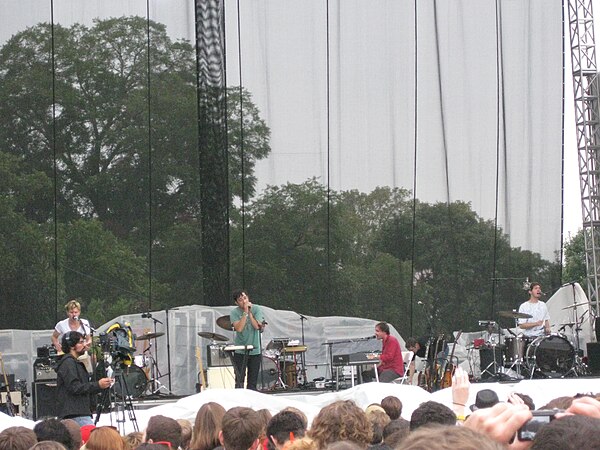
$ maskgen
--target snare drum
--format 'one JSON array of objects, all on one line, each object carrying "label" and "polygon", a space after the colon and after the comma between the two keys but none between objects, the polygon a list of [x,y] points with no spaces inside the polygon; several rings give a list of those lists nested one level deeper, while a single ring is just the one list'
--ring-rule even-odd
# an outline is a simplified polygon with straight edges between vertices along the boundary
[{"label": "snare drum", "polygon": [[563,336],[552,334],[554,335],[543,336],[537,337],[529,346],[526,353],[526,363],[532,372],[537,369],[545,375],[549,377],[556,374],[563,375],[567,373],[574,367],[575,361],[575,352],[574,348],[568,340]]}]

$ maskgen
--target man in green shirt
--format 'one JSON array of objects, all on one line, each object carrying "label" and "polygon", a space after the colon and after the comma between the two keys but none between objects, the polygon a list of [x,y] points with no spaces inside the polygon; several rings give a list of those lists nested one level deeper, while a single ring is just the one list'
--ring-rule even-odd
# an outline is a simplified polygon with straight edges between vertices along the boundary
[{"label": "man in green shirt", "polygon": [[260,334],[263,330],[266,324],[261,308],[257,305],[252,304],[247,294],[244,290],[237,290],[233,292],[233,298],[237,307],[232,310],[230,314],[230,318],[235,332],[234,345],[239,346],[252,346],[252,350],[236,350],[233,356],[236,375],[235,388],[243,388],[247,370],[247,379],[246,388],[252,390],[257,390],[257,382],[260,369],[261,359],[261,349]]}]

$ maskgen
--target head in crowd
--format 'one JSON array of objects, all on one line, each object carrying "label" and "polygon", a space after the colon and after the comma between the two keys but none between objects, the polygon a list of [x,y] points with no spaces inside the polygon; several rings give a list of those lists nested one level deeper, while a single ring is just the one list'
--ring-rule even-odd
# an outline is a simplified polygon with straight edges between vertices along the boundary
[{"label": "head in crowd", "polygon": [[573,397],[569,396],[561,396],[553,399],[545,405],[539,408],[543,410],[554,409],[561,409],[565,410],[569,408],[573,401]]},{"label": "head in crowd", "polygon": [[381,406],[392,421],[400,418],[402,410],[402,406],[403,406],[401,401],[398,397],[394,396],[387,396],[381,400]]},{"label": "head in crowd", "polygon": [[572,415],[553,420],[539,429],[533,441],[532,450],[569,450],[596,449],[600,448],[600,419],[581,415]]},{"label": "head in crowd", "polygon": [[162,415],[155,415],[150,418],[148,422],[145,434],[145,438],[146,442],[154,443],[165,442],[171,442],[171,447],[175,449],[180,446],[182,433],[181,427],[176,420]]},{"label": "head in crowd", "polygon": [[64,306],[66,314],[72,311],[75,310],[81,311],[81,305],[78,299],[70,299]]},{"label": "head in crowd", "polygon": [[61,340],[61,349],[63,353],[68,354],[72,348],[74,348],[84,337],[82,334],[76,331],[71,331],[62,335]]},{"label": "head in crowd", "polygon": [[390,331],[389,324],[385,322],[378,322],[380,323],[376,324],[375,328],[378,328],[379,330],[387,335],[391,334],[390,333]]},{"label": "head in crowd", "polygon": [[281,449],[286,442],[304,437],[306,431],[302,420],[296,413],[289,411],[281,411],[272,417],[267,426],[266,435],[276,448]]},{"label": "head in crowd", "polygon": [[45,440],[37,443],[29,449],[32,450],[70,450],[62,444],[58,442],[50,440]]},{"label": "head in crowd", "polygon": [[301,418],[303,425],[304,430],[308,430],[308,419],[305,413],[299,409],[291,406],[289,406],[280,411],[289,411],[295,413]]},{"label": "head in crowd", "polygon": [[219,434],[222,427],[222,419],[226,412],[223,406],[215,402],[208,402],[201,406],[196,416],[194,426],[194,434],[192,442],[190,446],[191,450],[211,450],[220,445]]},{"label": "head in crowd", "polygon": [[304,438],[294,440],[294,442],[289,442],[285,447],[286,450],[320,450],[314,441],[308,437],[305,436]]},{"label": "head in crowd", "polygon": [[79,450],[82,444],[82,439],[80,427],[78,423],[71,419],[64,419],[60,421],[67,427],[67,428],[71,436],[73,443],[72,450]]},{"label": "head in crowd", "polygon": [[338,441],[347,440],[358,443],[363,449],[370,444],[372,435],[371,428],[364,411],[360,408],[351,400],[345,400],[332,403],[322,408],[313,421],[308,434],[315,442],[318,448],[324,448],[329,444]]},{"label": "head in crowd", "polygon": [[88,440],[85,445],[87,450],[125,450],[125,444],[118,431],[111,427],[107,426],[102,426],[96,428],[92,431]]},{"label": "head in crowd", "polygon": [[402,442],[401,449],[406,450],[501,450],[506,448],[505,446],[485,435],[463,426],[449,425],[431,425],[422,427],[415,431],[411,431],[407,437]]},{"label": "head in crowd", "polygon": [[262,421],[258,413],[250,408],[244,407],[234,407],[226,412],[222,421],[222,430],[220,434],[221,443],[226,450],[243,450],[254,449],[258,446],[260,432],[261,434]]},{"label": "head in crowd", "polygon": [[390,422],[384,429],[383,434],[384,444],[391,448],[395,448],[399,446],[399,445],[410,432],[410,422],[402,418],[390,421]]},{"label": "head in crowd", "polygon": [[177,419],[177,421],[181,427],[182,432],[181,433],[181,441],[180,446],[182,450],[186,450],[189,448],[192,437],[193,431],[192,425],[190,421],[186,419]]},{"label": "head in crowd", "polygon": [[477,392],[476,397],[475,404],[471,405],[470,408],[473,412],[478,409],[489,408],[499,403],[499,398],[495,391],[488,389],[483,389]]},{"label": "head in crowd", "polygon": [[39,422],[34,426],[33,430],[36,435],[38,442],[45,441],[55,441],[64,445],[67,449],[71,449],[73,445],[72,439],[68,429],[60,420],[53,418],[47,419]]},{"label": "head in crowd", "polygon": [[520,397],[523,401],[525,405],[527,405],[530,410],[535,410],[535,405],[532,398],[529,395],[520,393],[515,393],[516,396]]},{"label": "head in crowd", "polygon": [[144,442],[136,446],[135,450],[175,450],[177,449],[173,449],[167,445]]},{"label": "head in crowd", "polygon": [[382,410],[374,410],[366,414],[367,418],[371,426],[372,436],[371,440],[371,444],[379,444],[383,442],[383,431],[385,427],[390,423],[390,419],[388,415]]},{"label": "head in crowd", "polygon": [[410,422],[410,430],[413,431],[422,426],[435,424],[448,425],[456,425],[456,415],[450,408],[440,403],[433,401],[428,401],[423,403],[413,411]]},{"label": "head in crowd", "polygon": [[37,443],[37,438],[33,430],[20,426],[15,426],[4,429],[0,434],[0,450],[27,450]]},{"label": "head in crowd", "polygon": [[272,415],[268,409],[264,408],[257,411],[257,412],[261,420],[261,432],[259,436],[261,440],[261,442],[265,439],[267,438],[266,429],[269,422],[272,416]]},{"label": "head in crowd", "polygon": [[139,445],[143,443],[143,432],[139,431],[135,431],[129,433],[123,438],[126,448],[130,450],[136,449]]},{"label": "head in crowd", "polygon": [[346,441],[340,441],[332,443],[327,446],[325,450],[361,450],[364,448],[354,442],[345,440]]}]

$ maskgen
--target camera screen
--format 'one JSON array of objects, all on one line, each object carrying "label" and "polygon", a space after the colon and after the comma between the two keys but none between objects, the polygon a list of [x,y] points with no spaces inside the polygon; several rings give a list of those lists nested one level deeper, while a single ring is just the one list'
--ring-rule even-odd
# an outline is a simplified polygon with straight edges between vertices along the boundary
[{"label": "camera screen", "polygon": [[552,416],[545,415],[543,416],[535,416],[520,429],[518,438],[521,440],[533,440],[540,427],[550,422]]}]

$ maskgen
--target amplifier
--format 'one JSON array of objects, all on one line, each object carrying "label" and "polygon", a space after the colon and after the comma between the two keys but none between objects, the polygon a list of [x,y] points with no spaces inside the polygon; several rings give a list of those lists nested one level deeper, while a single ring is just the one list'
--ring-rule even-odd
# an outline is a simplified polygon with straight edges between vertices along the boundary
[{"label": "amplifier", "polygon": [[348,354],[340,354],[336,355],[332,355],[332,363],[333,367],[340,367],[345,366],[349,364],[350,355]]},{"label": "amplifier", "polygon": [[57,378],[57,374],[53,367],[49,365],[41,364],[34,364],[33,368],[34,382],[43,381],[55,381]]},{"label": "amplifier", "polygon": [[55,416],[58,414],[57,401],[57,390],[56,383],[42,382],[33,382],[32,387],[33,415],[34,420],[42,419],[42,418]]},{"label": "amplifier", "polygon": [[231,366],[231,360],[228,354],[224,351],[225,345],[214,344],[210,345],[207,345],[207,363],[208,367],[220,367]]}]

